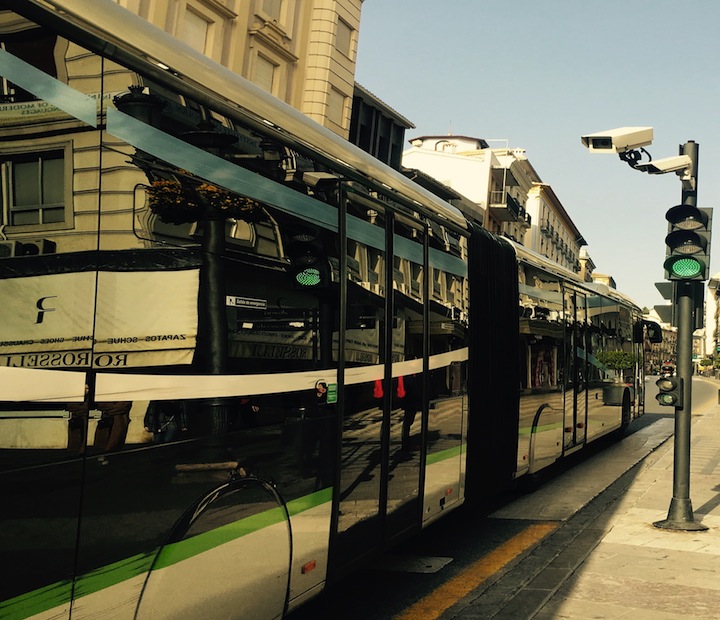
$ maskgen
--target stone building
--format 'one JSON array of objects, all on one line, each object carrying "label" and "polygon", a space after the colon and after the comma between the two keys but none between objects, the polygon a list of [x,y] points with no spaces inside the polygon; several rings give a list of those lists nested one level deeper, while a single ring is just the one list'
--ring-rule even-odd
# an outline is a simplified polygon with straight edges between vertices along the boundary
[{"label": "stone building", "polygon": [[[403,152],[403,167],[424,172],[463,196],[475,206],[468,212],[470,216],[491,232],[508,237],[576,273],[581,272],[581,250],[586,242],[550,185],[543,182],[522,149],[493,148],[483,139],[454,135],[416,137],[410,140],[410,147]],[[588,271],[585,279],[592,282],[592,261],[588,262],[586,253],[582,263]]]},{"label": "stone building", "polygon": [[355,82],[354,77],[362,0],[116,0],[119,4],[173,35],[186,44],[253,82],[343,137],[348,137]]}]

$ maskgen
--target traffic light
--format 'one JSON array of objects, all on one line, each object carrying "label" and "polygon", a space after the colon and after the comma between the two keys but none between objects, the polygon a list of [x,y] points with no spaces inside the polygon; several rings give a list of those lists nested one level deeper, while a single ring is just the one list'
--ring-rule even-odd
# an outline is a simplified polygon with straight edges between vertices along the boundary
[{"label": "traffic light", "polygon": [[656,399],[660,405],[666,406],[683,407],[683,379],[677,377],[670,376],[666,377],[661,377],[655,382],[659,390]]},{"label": "traffic light", "polygon": [[672,281],[703,281],[708,279],[709,275],[711,227],[712,213],[712,208],[698,208],[691,205],[685,204],[673,207],[667,212],[668,232],[666,239],[667,252],[664,264],[665,272],[665,278]]},{"label": "traffic light", "polygon": [[292,235],[287,245],[287,252],[290,263],[290,269],[295,287],[301,289],[314,289],[325,288],[331,283],[330,266],[317,230],[299,230]]}]

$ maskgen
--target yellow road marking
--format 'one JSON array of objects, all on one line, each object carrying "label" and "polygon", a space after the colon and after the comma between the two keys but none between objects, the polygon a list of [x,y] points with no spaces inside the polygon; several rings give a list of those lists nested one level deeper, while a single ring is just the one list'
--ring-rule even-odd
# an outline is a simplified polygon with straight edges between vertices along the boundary
[{"label": "yellow road marking", "polygon": [[557,523],[539,523],[530,526],[502,545],[467,568],[460,574],[395,617],[394,620],[432,620],[440,617],[443,612],[480,585],[520,554],[537,543],[559,527]]}]

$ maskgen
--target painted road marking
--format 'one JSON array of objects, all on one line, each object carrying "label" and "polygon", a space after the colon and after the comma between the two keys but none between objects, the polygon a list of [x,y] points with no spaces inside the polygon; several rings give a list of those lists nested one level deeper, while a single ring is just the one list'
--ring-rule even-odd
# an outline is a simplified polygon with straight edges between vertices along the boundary
[{"label": "painted road marking", "polygon": [[395,617],[394,620],[416,620],[421,617],[425,620],[431,620],[439,618],[441,614],[475,589],[519,555],[539,542],[559,527],[559,523],[540,523],[531,525],[490,553],[474,563],[454,578]]}]

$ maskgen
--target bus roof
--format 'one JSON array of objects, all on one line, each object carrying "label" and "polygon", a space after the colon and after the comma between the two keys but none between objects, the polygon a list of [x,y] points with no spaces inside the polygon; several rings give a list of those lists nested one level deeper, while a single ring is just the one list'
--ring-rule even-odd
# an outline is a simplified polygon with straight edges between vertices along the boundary
[{"label": "bus roof", "polygon": [[12,9],[39,23],[47,24],[95,52],[150,76],[158,81],[196,98],[228,115],[241,115],[244,119],[254,123],[257,129],[283,137],[288,146],[315,158],[342,175],[365,184],[409,208],[431,213],[460,228],[467,228],[466,219],[459,210],[359,148],[234,72],[219,64],[111,0],[15,0]]}]

